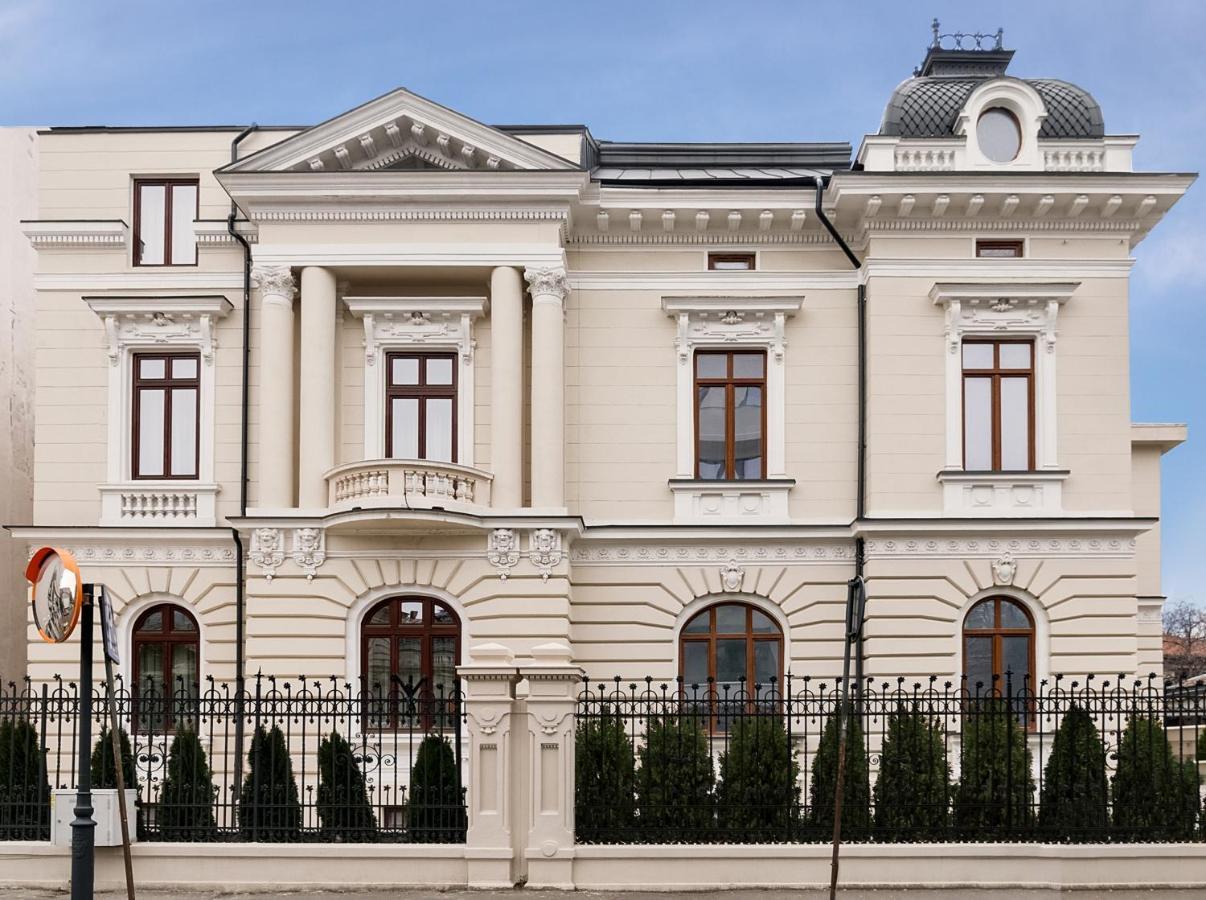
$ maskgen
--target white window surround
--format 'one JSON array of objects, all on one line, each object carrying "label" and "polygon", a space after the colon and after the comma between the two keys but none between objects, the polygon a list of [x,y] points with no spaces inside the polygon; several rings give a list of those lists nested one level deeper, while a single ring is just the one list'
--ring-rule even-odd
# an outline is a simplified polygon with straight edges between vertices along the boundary
[{"label": "white window surround", "polygon": [[[1056,349],[1058,314],[1080,283],[1076,282],[1041,283],[936,283],[930,292],[931,300],[945,310],[946,441],[944,467],[937,475],[944,488],[944,515],[962,517],[985,516],[1052,516],[1062,514],[1062,483],[1069,473],[1058,464]],[[962,345],[965,338],[995,338],[1016,336],[1034,338],[1034,422],[1035,470],[1031,472],[966,472],[963,466]]]},{"label": "white window surround", "polygon": [[[1038,135],[1048,112],[1036,88],[1018,79],[1005,77],[990,80],[975,89],[968,98],[956,121],[954,130],[956,134],[966,136],[966,163],[973,169],[1014,170],[1043,171],[1044,157],[1038,145]],[[977,138],[977,125],[982,114],[992,108],[1003,108],[1015,116],[1020,132],[1021,144],[1015,159],[1005,162],[993,161],[981,151]]]},{"label": "white window surround", "polygon": [[457,465],[472,467],[474,463],[474,342],[471,323],[487,311],[486,297],[347,297],[342,300],[349,312],[363,321],[365,357],[364,398],[364,459],[380,459],[385,457],[385,354],[391,351],[414,350],[446,350],[458,354],[460,369],[457,378]]},{"label": "white window surround", "polygon": [[[110,366],[107,397],[107,454],[106,483],[101,485],[101,526],[137,524],[202,527],[215,525],[217,485],[214,481],[215,427],[215,372],[214,361],[216,321],[226,316],[234,307],[223,295],[159,297],[83,297],[84,301],[103,323]],[[133,417],[132,363],[135,353],[196,349],[200,357],[199,440],[198,479],[133,479],[131,462]]]},{"label": "white window surround", "polygon": [[[761,524],[788,521],[787,495],[794,483],[785,474],[785,387],[786,319],[801,310],[804,297],[750,296],[718,296],[666,297],[662,299],[663,310],[677,321],[675,344],[678,359],[676,385],[676,474],[669,484],[675,500],[675,524],[755,522]],[[700,481],[695,478],[694,352],[701,349],[747,349],[767,349],[765,450],[768,479],[755,481]]]}]

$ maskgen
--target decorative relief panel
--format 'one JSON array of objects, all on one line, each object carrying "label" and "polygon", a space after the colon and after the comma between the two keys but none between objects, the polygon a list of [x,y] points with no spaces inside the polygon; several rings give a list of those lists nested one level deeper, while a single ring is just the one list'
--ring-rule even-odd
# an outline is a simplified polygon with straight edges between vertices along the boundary
[{"label": "decorative relief panel", "polygon": [[1089,536],[1055,537],[1034,535],[1029,537],[935,538],[930,539],[872,538],[866,542],[867,557],[923,556],[938,558],[993,558],[1000,562],[1005,551],[1014,556],[1131,558],[1136,547],[1134,538]]},{"label": "decorative relief panel", "polygon": [[231,311],[233,305],[223,296],[214,297],[174,298],[131,297],[123,298],[84,297],[85,302],[101,319],[104,326],[108,357],[111,365],[117,366],[126,347],[181,346],[200,349],[202,360],[212,363],[215,346],[214,323]]},{"label": "decorative relief panel", "polygon": [[726,564],[774,562],[796,564],[829,564],[851,562],[854,557],[853,541],[804,543],[777,542],[706,544],[666,544],[627,542],[593,542],[578,540],[573,547],[569,556],[573,562],[594,565],[663,565],[715,563]]}]

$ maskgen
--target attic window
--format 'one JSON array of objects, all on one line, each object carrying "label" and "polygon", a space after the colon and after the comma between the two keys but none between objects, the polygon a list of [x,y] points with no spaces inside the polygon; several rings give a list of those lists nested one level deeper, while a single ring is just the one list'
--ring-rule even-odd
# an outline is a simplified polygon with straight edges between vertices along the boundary
[{"label": "attic window", "polygon": [[1021,258],[1024,254],[1024,242],[1020,240],[976,240],[975,245],[975,257],[980,258]]},{"label": "attic window", "polygon": [[756,257],[754,253],[708,253],[708,270],[719,271],[753,271],[756,267]]},{"label": "attic window", "polygon": [[1021,129],[1015,114],[1002,107],[990,107],[981,114],[977,123],[977,140],[981,153],[989,160],[999,163],[1011,162],[1017,157],[1021,147]]}]

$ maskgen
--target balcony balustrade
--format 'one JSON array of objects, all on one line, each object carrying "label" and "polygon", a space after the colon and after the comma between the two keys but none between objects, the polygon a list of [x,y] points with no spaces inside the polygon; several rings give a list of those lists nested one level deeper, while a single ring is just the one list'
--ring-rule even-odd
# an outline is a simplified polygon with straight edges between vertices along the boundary
[{"label": "balcony balustrade", "polygon": [[326,474],[331,510],[396,507],[477,511],[490,506],[491,474],[482,470],[457,464],[421,460],[377,459],[341,465]]}]

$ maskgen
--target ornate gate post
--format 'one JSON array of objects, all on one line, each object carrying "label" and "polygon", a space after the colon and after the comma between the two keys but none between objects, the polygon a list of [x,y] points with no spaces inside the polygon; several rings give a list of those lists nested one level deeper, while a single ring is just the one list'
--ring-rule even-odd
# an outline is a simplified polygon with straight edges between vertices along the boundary
[{"label": "ornate gate post", "polygon": [[575,773],[575,708],[583,671],[573,664],[570,648],[563,643],[554,642],[532,648],[532,661],[521,660],[519,670],[528,687],[526,709],[530,809],[524,857],[527,867],[527,886],[533,887],[573,889]]},{"label": "ornate gate post", "polygon": [[487,643],[473,648],[470,653],[471,662],[458,668],[458,673],[464,684],[466,718],[469,744],[468,821],[465,852],[469,886],[475,888],[511,888],[519,876],[516,864],[511,823],[514,798],[512,787],[513,752],[512,721],[518,677],[511,650],[501,644]]}]

